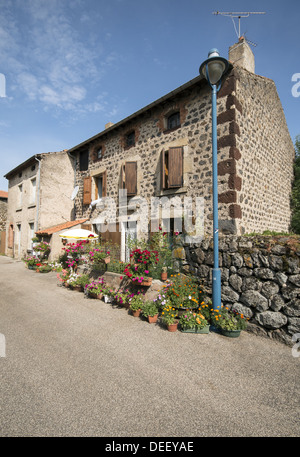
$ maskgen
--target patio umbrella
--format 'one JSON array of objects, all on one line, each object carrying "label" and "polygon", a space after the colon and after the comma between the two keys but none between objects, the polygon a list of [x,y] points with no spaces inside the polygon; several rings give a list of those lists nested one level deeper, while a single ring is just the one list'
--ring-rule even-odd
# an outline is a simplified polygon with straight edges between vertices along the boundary
[{"label": "patio umbrella", "polygon": [[59,235],[61,238],[70,239],[77,239],[81,240],[98,238],[98,235],[95,233],[89,230],[83,229],[75,229],[71,230],[68,230]]}]

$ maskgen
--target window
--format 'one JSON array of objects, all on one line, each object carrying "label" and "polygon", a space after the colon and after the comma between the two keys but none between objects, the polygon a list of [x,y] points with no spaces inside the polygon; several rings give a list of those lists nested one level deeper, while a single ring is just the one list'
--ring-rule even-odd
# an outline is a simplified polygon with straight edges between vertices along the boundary
[{"label": "window", "polygon": [[88,169],[89,153],[89,152],[90,151],[86,150],[81,152],[80,151],[79,162],[80,171],[85,171]]},{"label": "window", "polygon": [[98,199],[102,198],[102,194],[103,180],[102,176],[96,178],[96,199]]},{"label": "window", "polygon": [[133,196],[137,194],[137,163],[135,162],[126,162],[123,166],[122,164],[121,173],[121,189],[126,189],[127,191],[127,196]]},{"label": "window", "polygon": [[29,224],[29,236],[28,249],[32,250],[33,248],[33,244],[32,239],[34,236],[34,223],[32,222],[30,223]]},{"label": "window", "polygon": [[95,200],[97,200],[101,198],[106,196],[106,171],[101,174],[95,177],[94,176],[95,186]]},{"label": "window", "polygon": [[23,190],[23,186],[21,183],[18,187],[18,206],[21,207],[22,207],[22,200]]},{"label": "window", "polygon": [[180,126],[180,111],[173,113],[167,118],[167,130],[175,129],[176,128]]},{"label": "window", "polygon": [[34,204],[36,199],[36,178],[32,178],[30,182],[30,204]]},{"label": "window", "polygon": [[102,147],[99,147],[96,151],[96,157],[97,159],[101,159],[102,157]]},{"label": "window", "polygon": [[135,132],[133,131],[131,132],[126,135],[125,142],[125,147],[127,148],[135,145]]},{"label": "window", "polygon": [[19,224],[21,223],[17,224],[17,237],[18,255],[19,256],[21,252],[21,224]]},{"label": "window", "polygon": [[12,222],[9,226],[8,237],[8,248],[12,249],[13,248],[14,240],[14,232],[13,225]]},{"label": "window", "polygon": [[162,151],[161,162],[161,185],[162,189],[178,188],[183,186],[183,147],[174,147],[166,151]]}]

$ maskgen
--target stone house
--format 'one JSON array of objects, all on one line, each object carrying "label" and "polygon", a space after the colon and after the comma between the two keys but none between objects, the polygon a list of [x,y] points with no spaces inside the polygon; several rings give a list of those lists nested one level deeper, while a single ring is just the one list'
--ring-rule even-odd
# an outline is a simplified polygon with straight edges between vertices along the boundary
[{"label": "stone house", "polygon": [[32,251],[32,239],[37,231],[74,219],[74,203],[71,198],[74,187],[74,169],[73,160],[66,151],[35,154],[9,172],[5,176],[8,181],[7,235],[6,244],[6,255],[20,259]]},{"label": "stone house", "polygon": [[5,254],[5,249],[6,231],[7,211],[8,196],[8,192],[0,190],[0,254]]},{"label": "stone house", "polygon": [[[144,236],[145,231],[140,229],[152,210],[153,198],[159,199],[158,210],[153,218],[160,224],[165,225],[166,219],[162,213],[162,197],[169,201],[172,206],[167,230],[175,230],[176,221],[183,218],[175,211],[174,196],[184,206],[184,198],[190,197],[196,218],[195,199],[203,201],[203,235],[212,235],[212,193],[211,90],[206,80],[201,75],[197,77],[126,118],[115,124],[108,123],[103,131],[70,149],[69,154],[76,158],[76,184],[79,188],[75,201],[76,218],[85,218],[92,229],[101,232],[102,239],[120,243],[122,260],[126,258],[126,241],[129,237]],[[288,231],[290,223],[290,198],[293,173],[294,147],[290,137],[281,103],[273,80],[254,73],[254,56],[246,41],[242,38],[229,51],[230,66],[223,78],[217,101],[218,125],[218,169],[219,229],[222,234],[233,234],[240,235],[254,231],[260,233],[265,230]],[[141,214],[140,210],[146,201],[149,211]],[[127,199],[120,196],[120,189],[127,191]],[[148,224],[147,235],[154,228]],[[116,221],[109,217],[116,213]]]}]

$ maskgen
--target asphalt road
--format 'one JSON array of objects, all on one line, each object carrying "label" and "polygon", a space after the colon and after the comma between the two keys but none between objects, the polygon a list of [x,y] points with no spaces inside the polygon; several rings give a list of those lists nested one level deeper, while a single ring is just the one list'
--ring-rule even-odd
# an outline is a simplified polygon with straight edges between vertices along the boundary
[{"label": "asphalt road", "polygon": [[4,335],[6,346],[5,357],[0,357],[0,437],[70,437],[93,436],[110,437],[299,437],[299,387],[300,357],[293,357],[291,347],[243,331],[238,339],[227,338],[215,333],[204,335],[170,333],[161,326],[133,317],[123,308],[117,308],[99,301],[85,298],[83,294],[59,287],[55,273],[39,274],[26,269],[23,263],[0,256],[0,333]]}]

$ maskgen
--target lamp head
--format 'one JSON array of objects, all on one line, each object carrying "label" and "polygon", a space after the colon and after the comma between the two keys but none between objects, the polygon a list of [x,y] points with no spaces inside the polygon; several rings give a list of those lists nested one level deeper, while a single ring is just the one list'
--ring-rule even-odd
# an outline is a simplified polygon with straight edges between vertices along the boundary
[{"label": "lamp head", "polygon": [[219,51],[215,48],[210,50],[208,55],[208,59],[204,61],[201,65],[199,69],[199,73],[206,78],[211,85],[217,84],[228,67],[228,61],[224,58],[219,56]]}]

